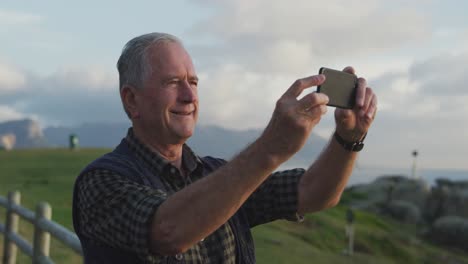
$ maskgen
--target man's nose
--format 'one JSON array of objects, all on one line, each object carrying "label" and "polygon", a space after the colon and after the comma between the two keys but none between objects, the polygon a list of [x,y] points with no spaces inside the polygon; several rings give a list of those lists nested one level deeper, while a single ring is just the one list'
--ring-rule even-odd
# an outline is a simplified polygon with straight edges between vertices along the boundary
[{"label": "man's nose", "polygon": [[194,87],[188,82],[190,81],[184,81],[180,91],[179,97],[180,95],[180,100],[184,102],[190,103],[194,102],[198,100],[198,97],[196,87]]}]

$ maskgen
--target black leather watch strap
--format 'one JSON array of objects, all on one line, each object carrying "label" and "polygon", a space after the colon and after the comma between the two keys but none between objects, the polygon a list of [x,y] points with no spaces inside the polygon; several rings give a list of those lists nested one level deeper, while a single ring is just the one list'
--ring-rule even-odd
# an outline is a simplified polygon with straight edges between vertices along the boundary
[{"label": "black leather watch strap", "polygon": [[345,140],[335,131],[334,136],[334,137],[339,144],[345,149],[349,151],[351,151],[358,152],[362,150],[364,146],[364,144],[363,142],[367,134],[367,132],[364,136],[360,141],[354,142],[349,142]]}]

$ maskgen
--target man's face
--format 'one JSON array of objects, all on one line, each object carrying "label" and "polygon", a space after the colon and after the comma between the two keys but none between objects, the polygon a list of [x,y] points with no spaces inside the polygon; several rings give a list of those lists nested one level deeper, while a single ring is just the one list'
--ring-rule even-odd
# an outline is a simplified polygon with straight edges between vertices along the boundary
[{"label": "man's face", "polygon": [[171,42],[162,44],[158,46],[154,46],[150,49],[148,61],[152,67],[152,72],[148,78],[144,81],[143,89],[139,90],[136,97],[138,110],[140,116],[138,120],[142,126],[151,136],[155,136],[165,144],[177,144],[185,142],[193,133],[198,116],[198,100],[197,89],[198,81],[192,61],[189,55],[186,51],[180,44]]}]

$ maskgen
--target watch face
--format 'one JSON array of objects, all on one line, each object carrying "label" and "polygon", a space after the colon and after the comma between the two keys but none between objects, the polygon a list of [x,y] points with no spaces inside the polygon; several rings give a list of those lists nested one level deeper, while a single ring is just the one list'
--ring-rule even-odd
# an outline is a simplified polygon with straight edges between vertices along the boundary
[{"label": "watch face", "polygon": [[352,150],[353,151],[357,152],[362,150],[364,146],[365,145],[361,142],[358,144],[354,145],[354,146]]}]

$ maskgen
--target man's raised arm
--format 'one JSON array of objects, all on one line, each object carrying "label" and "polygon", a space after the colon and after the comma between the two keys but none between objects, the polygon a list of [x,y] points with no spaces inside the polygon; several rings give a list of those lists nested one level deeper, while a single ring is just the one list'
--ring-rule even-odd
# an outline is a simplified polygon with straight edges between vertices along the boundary
[{"label": "man's raised arm", "polygon": [[232,160],[208,176],[196,182],[167,198],[155,212],[151,225],[150,244],[153,252],[162,255],[173,255],[185,251],[193,245],[216,230],[230,218],[256,189],[277,167],[288,159],[303,147],[313,128],[320,120],[322,115],[326,112],[327,96],[313,92],[308,94],[299,100],[297,98],[304,89],[321,84],[326,79],[322,74],[297,80],[278,101],[270,122],[260,137]]}]

